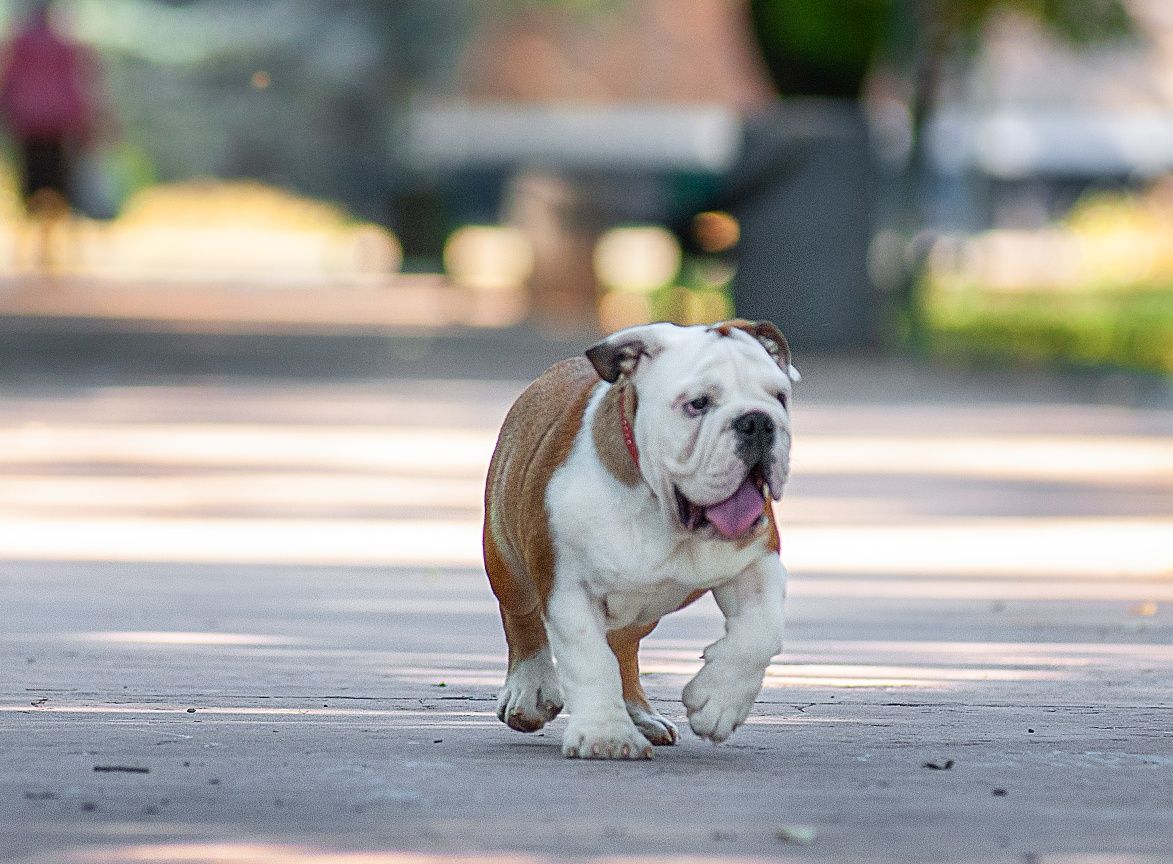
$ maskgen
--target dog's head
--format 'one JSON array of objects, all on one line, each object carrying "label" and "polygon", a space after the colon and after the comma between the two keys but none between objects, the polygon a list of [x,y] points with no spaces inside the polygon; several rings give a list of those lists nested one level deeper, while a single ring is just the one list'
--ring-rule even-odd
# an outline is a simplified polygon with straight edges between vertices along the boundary
[{"label": "dog's head", "polygon": [[791,362],[789,347],[783,334],[771,323],[736,320],[708,326],[644,325],[621,330],[589,349],[585,354],[603,379],[617,386],[634,386],[639,407],[630,421],[639,455],[639,470],[665,509],[667,517],[684,531],[703,533],[732,541],[747,538],[763,528],[766,497],[780,498],[789,467],[791,390],[800,377]]}]

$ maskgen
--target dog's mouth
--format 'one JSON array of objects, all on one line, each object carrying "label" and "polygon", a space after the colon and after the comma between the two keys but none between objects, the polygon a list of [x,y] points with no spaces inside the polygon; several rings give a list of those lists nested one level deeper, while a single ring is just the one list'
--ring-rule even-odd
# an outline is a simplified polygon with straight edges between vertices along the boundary
[{"label": "dog's mouth", "polygon": [[760,462],[752,468],[735,492],[728,498],[720,502],[706,506],[698,505],[687,498],[678,488],[674,486],[678,516],[683,527],[689,531],[697,531],[710,524],[719,536],[727,540],[743,539],[756,531],[765,520],[767,480],[763,467]]}]

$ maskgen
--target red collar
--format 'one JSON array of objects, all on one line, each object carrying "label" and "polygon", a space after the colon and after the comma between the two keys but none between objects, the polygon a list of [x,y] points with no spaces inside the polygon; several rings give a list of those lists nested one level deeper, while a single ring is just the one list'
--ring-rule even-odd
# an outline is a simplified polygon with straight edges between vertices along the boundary
[{"label": "red collar", "polygon": [[620,402],[619,409],[620,421],[623,437],[628,451],[633,461],[638,469],[640,461],[638,448],[635,441],[633,429],[626,410],[626,385],[620,389],[619,396]]}]

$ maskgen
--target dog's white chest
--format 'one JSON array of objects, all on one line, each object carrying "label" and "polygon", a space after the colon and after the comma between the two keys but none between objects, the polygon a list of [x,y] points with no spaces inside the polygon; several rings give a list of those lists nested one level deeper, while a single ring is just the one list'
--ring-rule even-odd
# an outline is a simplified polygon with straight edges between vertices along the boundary
[{"label": "dog's white chest", "polygon": [[552,476],[545,500],[560,563],[556,578],[577,582],[591,596],[603,602],[608,629],[618,629],[635,624],[651,622],[681,607],[691,595],[725,584],[767,553],[765,538],[741,545],[684,535],[666,520],[663,506],[653,498],[648,488],[624,486],[597,460],[588,432],[597,397],[588,405],[584,425],[566,463]]},{"label": "dog's white chest", "polygon": [[606,623],[609,630],[621,629],[632,625],[652,622],[680,608],[693,592],[682,588],[676,583],[664,583],[646,591],[611,591],[603,595]]},{"label": "dog's white chest", "polygon": [[[645,534],[624,537],[625,542],[607,547],[605,553],[597,547],[593,571],[584,580],[588,593],[603,599],[608,629],[615,629],[656,620],[680,608],[691,596],[727,582],[764,554],[765,550],[756,545],[739,552],[724,548],[713,550],[704,547],[677,549],[676,554],[664,556],[653,541],[641,549],[637,542],[651,539]],[[629,557],[623,560],[625,550]],[[637,551],[651,553],[641,555]]]}]

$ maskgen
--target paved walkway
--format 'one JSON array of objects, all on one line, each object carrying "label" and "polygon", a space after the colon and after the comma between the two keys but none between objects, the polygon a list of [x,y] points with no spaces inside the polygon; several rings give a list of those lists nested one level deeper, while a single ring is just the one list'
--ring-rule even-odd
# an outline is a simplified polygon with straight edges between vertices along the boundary
[{"label": "paved walkway", "polygon": [[[524,737],[495,721],[492,699],[504,673],[503,638],[477,556],[480,483],[496,426],[522,382],[449,376],[345,381],[173,378],[128,386],[115,377],[77,385],[21,375],[0,386],[0,860],[19,862],[416,862],[451,853],[485,860],[624,859],[885,861],[1140,862],[1173,860],[1173,417],[1166,403],[1138,409],[1099,403],[1116,389],[974,377],[960,381],[897,367],[809,361],[797,402],[794,480],[781,507],[785,558],[792,571],[788,640],[747,727],[717,748],[690,736],[645,764],[570,763],[558,755],[559,718],[546,733]],[[721,627],[714,605],[705,601],[666,621],[645,644],[646,687],[663,712],[681,722],[680,689]]]}]

